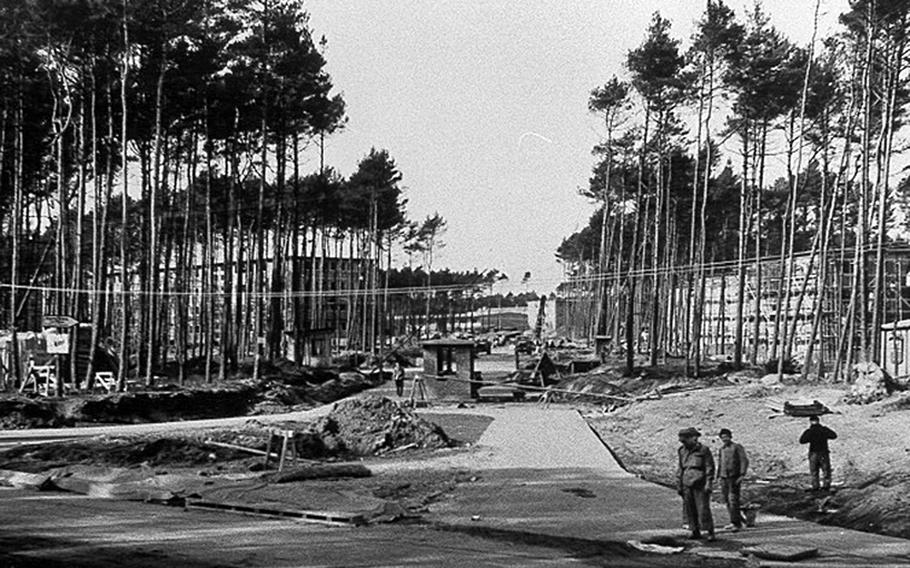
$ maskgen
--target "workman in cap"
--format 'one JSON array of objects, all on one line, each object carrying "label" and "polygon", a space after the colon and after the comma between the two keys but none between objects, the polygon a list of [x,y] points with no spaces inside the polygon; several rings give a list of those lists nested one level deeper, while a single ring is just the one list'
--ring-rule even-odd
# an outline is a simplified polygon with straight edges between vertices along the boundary
[{"label": "workman in cap", "polygon": [[742,529],[743,519],[740,504],[742,483],[748,469],[749,461],[743,446],[732,441],[732,431],[724,427],[718,434],[722,444],[718,450],[717,467],[717,478],[721,487],[723,499],[728,511],[731,524],[727,527],[735,533]]},{"label": "workman in cap", "polygon": [[710,505],[710,496],[713,489],[713,482],[715,475],[715,464],[710,449],[699,442],[700,432],[692,427],[679,430],[678,469],[677,473],[678,491],[684,502],[684,509],[687,513],[689,529],[691,532],[690,539],[702,539],[702,532],[706,533],[708,541],[715,540],[714,525]]},{"label": "workman in cap", "polygon": [[809,452],[808,456],[810,473],[812,480],[812,491],[819,491],[819,472],[821,471],[823,479],[823,487],[825,491],[830,490],[831,482],[831,473],[830,454],[827,440],[837,439],[837,435],[834,431],[820,424],[819,416],[814,415],[809,418],[811,426],[803,432],[799,440],[800,444],[809,444]]}]

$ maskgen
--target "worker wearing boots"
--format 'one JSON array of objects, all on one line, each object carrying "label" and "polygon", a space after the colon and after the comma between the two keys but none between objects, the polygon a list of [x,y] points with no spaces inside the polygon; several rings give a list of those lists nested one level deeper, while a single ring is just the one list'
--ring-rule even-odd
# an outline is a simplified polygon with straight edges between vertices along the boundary
[{"label": "worker wearing boots", "polygon": [[718,481],[721,487],[723,499],[728,511],[731,524],[727,527],[734,532],[741,530],[743,522],[742,512],[740,507],[742,482],[748,469],[749,461],[743,446],[732,441],[732,431],[724,427],[718,434],[722,444],[718,451],[717,468]]},{"label": "worker wearing boots", "polygon": [[810,473],[812,480],[812,491],[819,491],[819,473],[821,472],[823,480],[823,489],[826,491],[830,490],[831,482],[831,473],[830,454],[827,440],[837,439],[837,435],[834,431],[820,424],[819,416],[810,416],[810,427],[804,431],[800,438],[799,443],[809,445],[809,452],[808,456]]},{"label": "worker wearing boots", "polygon": [[688,515],[688,524],[692,539],[702,539],[702,533],[706,533],[706,538],[710,541],[715,539],[714,526],[710,505],[710,496],[713,489],[713,482],[715,475],[715,466],[712,454],[709,448],[699,443],[700,431],[690,427],[679,431],[678,469],[677,473],[678,491],[684,501],[684,508]]}]

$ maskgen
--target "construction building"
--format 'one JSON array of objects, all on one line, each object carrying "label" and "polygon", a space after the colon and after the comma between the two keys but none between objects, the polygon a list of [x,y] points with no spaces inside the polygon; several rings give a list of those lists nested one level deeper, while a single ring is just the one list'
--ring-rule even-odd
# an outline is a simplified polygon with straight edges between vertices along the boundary
[{"label": "construction building", "polygon": [[[817,289],[818,258],[808,253],[798,254],[793,261],[792,274],[785,275],[786,263],[782,266],[779,258],[748,261],[745,269],[743,319],[743,359],[760,363],[767,360],[782,337],[792,337],[792,359],[802,361],[811,340],[816,308],[820,306],[819,328],[815,340],[815,354],[830,362],[836,356],[841,329],[848,323],[855,283],[853,251],[845,250],[829,254],[826,283]],[[556,325],[562,334],[593,343],[595,335],[610,338],[615,346],[623,346],[625,318],[628,301],[624,278],[607,274],[601,279],[590,274],[563,282],[557,293]],[[736,262],[727,262],[704,269],[704,298],[697,307],[702,310],[701,351],[703,356],[719,359],[731,359],[735,346],[739,279]],[[685,322],[691,321],[698,284],[697,271],[682,266],[665,276],[658,327],[665,356],[684,356],[688,341]],[[884,251],[883,325],[910,318],[910,246],[891,246]],[[653,315],[653,286],[651,278],[640,276],[636,286],[633,338],[650,332]],[[594,329],[598,310],[597,293],[600,288],[604,295],[600,330]],[[867,279],[872,280],[875,267],[867,265]],[[869,285],[868,310],[872,305],[872,289]],[[639,352],[646,351],[645,345],[635,345]],[[693,301],[689,302],[687,297],[691,292]],[[858,322],[853,329],[859,334]]]}]

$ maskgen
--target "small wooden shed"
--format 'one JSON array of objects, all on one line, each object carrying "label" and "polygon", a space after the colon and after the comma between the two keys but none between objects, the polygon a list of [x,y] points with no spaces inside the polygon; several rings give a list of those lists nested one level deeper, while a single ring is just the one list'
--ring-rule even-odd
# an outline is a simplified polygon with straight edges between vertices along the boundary
[{"label": "small wooden shed", "polygon": [[458,339],[441,339],[427,341],[422,344],[423,354],[423,376],[427,389],[432,397],[438,399],[457,399],[476,398],[479,384],[474,382],[475,345],[473,341]]}]

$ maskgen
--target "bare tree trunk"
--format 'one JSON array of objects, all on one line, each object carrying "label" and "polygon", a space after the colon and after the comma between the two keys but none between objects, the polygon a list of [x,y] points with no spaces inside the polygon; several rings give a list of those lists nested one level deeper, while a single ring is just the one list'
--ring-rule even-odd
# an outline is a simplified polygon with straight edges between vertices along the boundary
[{"label": "bare tree trunk", "polygon": [[[698,268],[697,278],[698,288],[693,316],[693,341],[695,346],[694,361],[694,373],[697,378],[701,375],[703,314],[705,298],[705,273],[707,204],[711,176],[712,150],[710,125],[713,113],[714,75],[713,61],[709,64],[708,77],[708,95],[705,113],[705,164],[703,170],[703,179],[701,195],[698,234],[698,254],[697,258]],[[696,167],[696,184],[698,169]]]},{"label": "bare tree trunk", "polygon": [[301,206],[300,199],[299,139],[296,131],[292,134],[293,154],[293,199],[294,203],[292,231],[292,261],[291,288],[293,312],[294,361],[299,365],[303,362],[303,333],[302,333],[304,317],[303,311],[305,307],[301,297],[301,281],[303,277],[301,266],[300,250],[301,226],[300,210]]},{"label": "bare tree trunk", "polygon": [[[805,135],[805,117],[810,75],[813,63],[815,38],[817,33],[818,13],[820,0],[816,0],[812,37],[809,45],[809,49],[800,101],[799,124],[797,139],[797,160],[795,173],[791,180],[791,206],[789,223],[787,266],[788,281],[792,280],[794,271],[794,251],[796,212],[800,188],[800,176],[802,168],[803,158],[802,148]],[[789,360],[791,356],[791,350],[802,300],[812,268],[820,235],[816,234],[813,244],[812,254],[798,302],[797,308],[793,314],[792,333],[784,335],[783,348],[778,359],[778,376],[783,377],[784,360]],[[792,291],[792,284],[788,283],[786,293],[786,308],[789,316]]]},{"label": "bare tree trunk", "polygon": [[658,353],[660,342],[660,303],[662,276],[660,267],[661,235],[660,231],[665,198],[665,191],[663,159],[665,133],[664,128],[666,117],[659,116],[657,138],[658,142],[656,199],[655,204],[654,229],[652,247],[652,259],[653,283],[650,330],[649,361],[650,366],[656,366],[658,362]]},{"label": "bare tree trunk", "polygon": [[[904,66],[904,53],[905,37],[903,33],[897,45],[893,47],[891,61],[886,70],[889,74],[886,91],[887,97],[882,126],[882,134],[883,142],[877,155],[877,163],[876,194],[878,198],[878,223],[876,239],[876,257],[873,293],[872,328],[872,360],[885,364],[881,359],[880,331],[884,313],[884,297],[885,292],[884,273],[884,246],[889,210],[889,188],[890,168],[893,151],[893,141],[895,129],[895,120],[897,92],[901,83],[900,76]],[[901,25],[905,27],[906,14]]]},{"label": "bare tree trunk", "polygon": [[283,194],[286,158],[286,151],[285,136],[282,134],[278,136],[276,151],[277,170],[276,170],[274,207],[276,208],[272,247],[272,264],[270,288],[271,293],[269,311],[269,357],[273,362],[282,357],[281,348],[283,328],[282,307],[282,297],[284,265],[284,248],[285,240],[282,228],[285,224],[284,215],[284,198]]},{"label": "bare tree trunk", "polygon": [[[239,110],[235,110],[232,133],[228,153],[229,176],[227,181],[228,193],[228,207],[224,218],[222,265],[223,275],[223,300],[221,330],[221,360],[219,370],[219,380],[225,380],[229,369],[232,372],[236,370],[235,330],[233,323],[234,271],[235,266],[239,267],[239,263],[234,262],[235,254],[240,255],[240,247],[234,247],[236,197],[239,172],[238,173],[237,154],[238,150],[236,140],[239,117]],[[238,268],[238,279],[240,271]]]},{"label": "bare tree trunk", "polygon": [[[828,258],[835,205],[842,175],[846,167],[846,159],[849,154],[850,145],[850,136],[846,137],[844,156],[844,161],[833,184],[833,188],[830,197],[827,190],[828,185],[829,163],[828,144],[829,144],[827,111],[825,109],[822,128],[822,141],[821,146],[823,166],[819,212],[821,213],[819,222],[821,247],[819,261],[819,269],[815,282],[815,304],[813,308],[813,320],[802,372],[802,381],[807,379],[816,341],[820,328],[824,311],[824,296],[829,276],[828,267]],[[848,121],[847,132],[851,132],[852,118],[852,112]],[[823,344],[819,350],[820,359],[824,352]],[[819,378],[822,374],[821,364],[819,365]],[[838,290],[838,301],[840,298],[840,290]]]},{"label": "bare tree trunk", "polygon": [[99,335],[102,271],[102,259],[104,255],[104,249],[99,242],[100,238],[102,207],[106,210],[107,202],[102,200],[101,189],[101,179],[98,167],[98,129],[96,108],[97,98],[96,90],[97,88],[94,70],[94,60],[88,67],[90,79],[90,119],[92,142],[92,167],[93,197],[92,234],[92,286],[90,322],[91,326],[90,349],[87,368],[84,380],[88,391],[93,388],[95,350],[99,339]]},{"label": "bare tree trunk", "polygon": [[685,356],[685,374],[689,377],[693,348],[693,340],[698,334],[694,331],[693,300],[696,273],[695,272],[697,232],[696,213],[698,209],[699,193],[699,177],[701,166],[701,155],[706,98],[706,74],[703,70],[700,80],[698,95],[697,127],[695,153],[694,158],[694,168],[690,222],[688,254],[688,265],[686,289],[684,328]]},{"label": "bare tree trunk", "polygon": [[735,320],[735,332],[733,362],[734,367],[738,369],[742,367],[743,355],[743,335],[746,274],[745,268],[746,232],[746,208],[749,165],[748,160],[748,147],[749,132],[748,125],[744,123],[742,133],[743,153],[742,177],[740,191],[739,234],[737,269],[738,275],[737,306]]},{"label": "bare tree trunk", "polygon": [[650,108],[646,108],[641,149],[639,155],[637,193],[636,223],[630,253],[629,269],[627,278],[628,292],[625,328],[625,371],[628,376],[634,372],[635,338],[635,302],[637,277],[635,270],[638,257],[644,262],[644,252],[639,256],[636,251],[641,230],[641,209],[646,207],[644,180],[649,127],[650,123]]},{"label": "bare tree trunk", "polygon": [[[213,143],[210,130],[210,103],[206,96],[205,107],[205,137],[206,169],[205,192],[205,236],[202,254],[205,260],[203,283],[205,310],[204,324],[205,328],[204,350],[205,362],[205,382],[212,383],[213,371],[215,313],[214,260],[215,256],[212,201],[213,151]],[[221,255],[223,259],[222,266],[223,276],[226,277],[226,264],[225,255]],[[221,338],[222,349],[221,366],[223,369],[223,352],[224,334]]]},{"label": "bare tree trunk", "polygon": [[[861,184],[859,198],[859,214],[856,230],[856,247],[857,251],[855,268],[858,272],[858,292],[860,296],[857,303],[860,311],[860,345],[864,362],[870,360],[868,348],[868,285],[866,273],[866,254],[865,247],[867,234],[868,194],[870,179],[870,148],[873,106],[873,88],[875,28],[874,22],[875,10],[875,2],[867,2],[867,37],[865,71],[863,85],[864,107],[864,119],[862,141]],[[852,367],[852,353],[848,353],[848,369]]]},{"label": "bare tree trunk", "polygon": [[[14,122],[14,154],[13,159],[14,165],[12,174],[13,196],[13,207],[11,223],[12,243],[10,274],[10,280],[12,285],[10,289],[10,309],[9,324],[11,331],[11,359],[12,373],[16,383],[21,385],[22,377],[17,329],[18,301],[19,265],[20,261],[19,256],[21,221],[23,206],[23,159],[22,152],[24,144],[23,129],[23,94],[20,86],[17,90],[17,106]],[[7,116],[7,110],[5,106],[3,115],[2,128],[2,141],[0,141],[0,148],[5,148],[5,139]],[[0,164],[2,164],[3,151],[0,149]]]},{"label": "bare tree trunk", "polygon": [[121,330],[119,356],[120,362],[118,374],[118,390],[122,391],[126,390],[126,383],[130,352],[128,343],[129,339],[130,310],[129,281],[127,248],[128,206],[128,142],[127,121],[128,117],[127,94],[127,82],[129,70],[129,45],[127,19],[127,0],[123,0],[123,19],[122,23],[123,45],[120,80],[121,84],[121,185],[122,189],[121,208],[120,258],[121,266]]},{"label": "bare tree trunk", "polygon": [[263,334],[263,322],[264,312],[263,301],[265,265],[265,244],[264,209],[265,195],[267,188],[266,179],[268,159],[267,122],[268,104],[263,102],[260,130],[261,145],[261,167],[256,218],[257,231],[256,266],[255,285],[253,290],[254,304],[253,316],[255,319],[253,323],[254,335],[254,350],[253,379],[258,380],[260,376],[261,338]]}]

